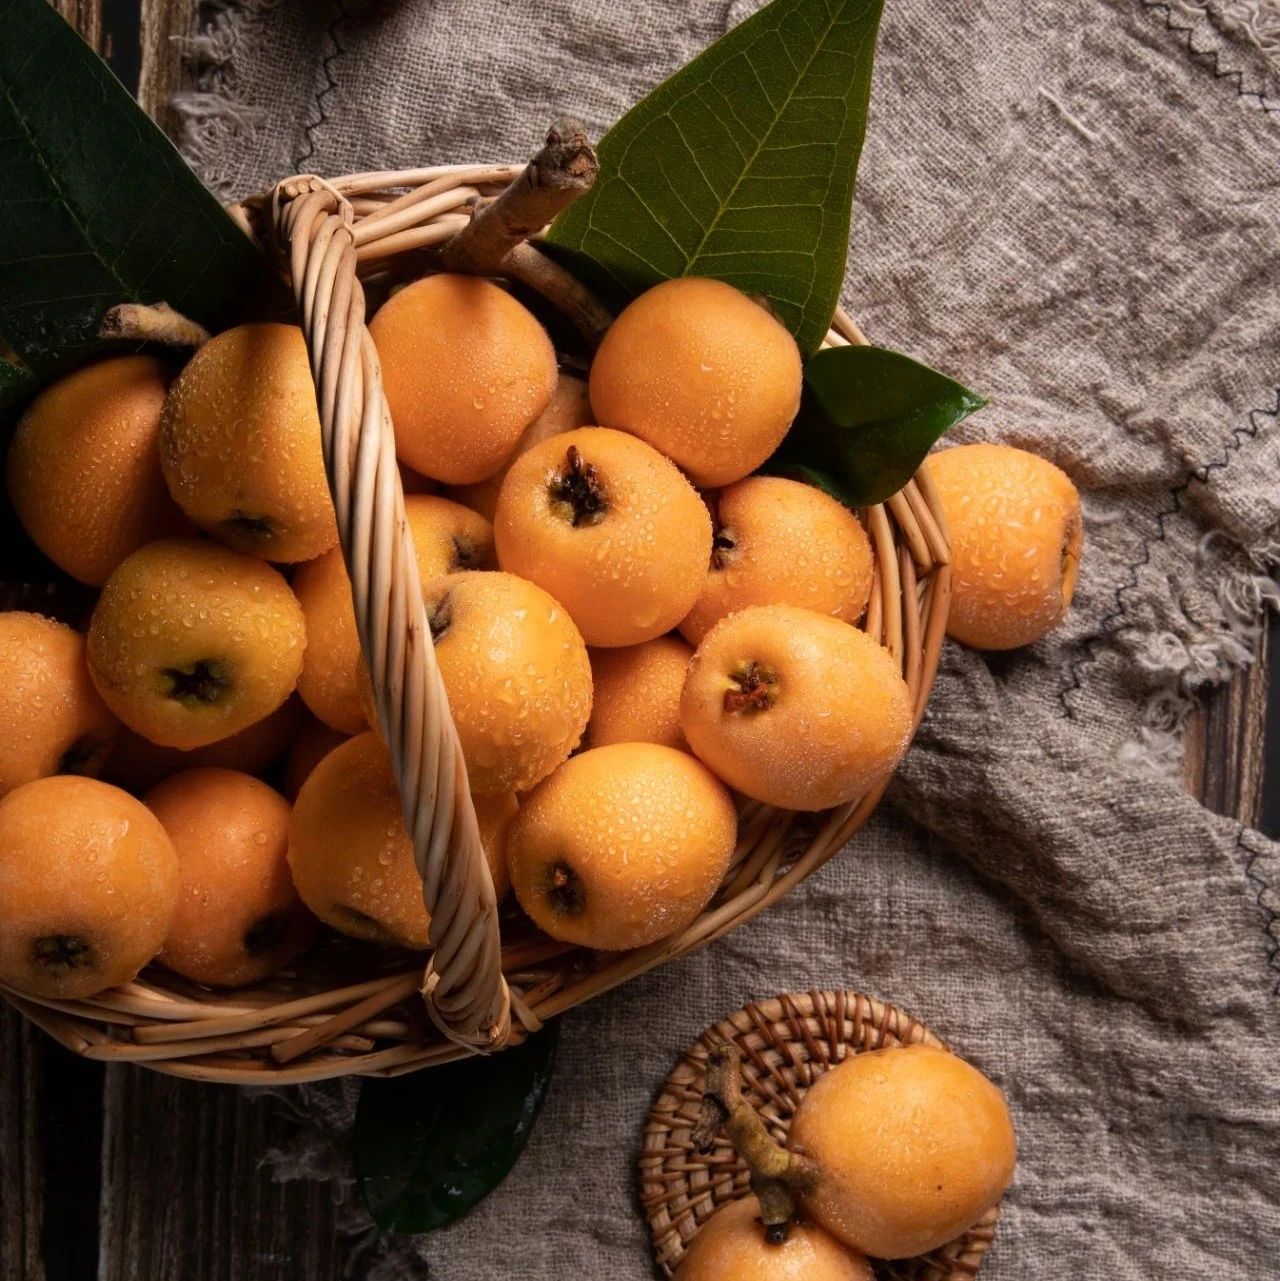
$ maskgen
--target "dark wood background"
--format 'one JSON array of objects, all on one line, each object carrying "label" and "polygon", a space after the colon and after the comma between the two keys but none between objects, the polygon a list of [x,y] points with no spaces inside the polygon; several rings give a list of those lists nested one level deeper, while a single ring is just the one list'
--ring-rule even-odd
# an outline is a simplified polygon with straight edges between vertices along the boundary
[{"label": "dark wood background", "polygon": [[[289,1142],[289,1125],[269,1103],[228,1087],[203,1086],[124,1066],[106,1067],[76,1059],[0,1004],[0,1281],[295,1281],[327,1281],[341,1276],[342,1254],[328,1189],[303,1183],[274,1185],[260,1161],[266,1148]],[[1267,724],[1280,731],[1280,689],[1268,700],[1266,633],[1253,668],[1207,698],[1188,728],[1185,785],[1216,811],[1280,835],[1280,777],[1280,744],[1267,745]],[[100,50],[160,124],[170,126],[169,95],[185,85],[179,39],[199,29],[200,0],[50,0]],[[1280,663],[1280,628],[1270,646],[1272,662]]]}]

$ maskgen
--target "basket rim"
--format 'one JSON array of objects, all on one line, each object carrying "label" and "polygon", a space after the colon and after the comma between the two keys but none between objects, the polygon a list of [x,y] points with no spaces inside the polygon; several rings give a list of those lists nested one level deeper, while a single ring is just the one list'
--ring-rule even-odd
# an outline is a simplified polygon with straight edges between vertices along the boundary
[{"label": "basket rim", "polygon": [[[381,700],[402,725],[441,721],[446,750],[410,749],[397,781],[414,785],[406,819],[417,841],[438,956],[445,935],[466,967],[487,964],[509,991],[514,1022],[499,1043],[516,1044],[545,1020],[721,936],[759,913],[833,856],[870,816],[889,779],[853,803],[811,817],[747,803],[740,818],[739,848],[720,892],[695,923],[672,937],[629,953],[591,953],[540,937],[499,941],[492,886],[476,833],[469,791],[447,755],[448,735],[462,761],[430,649],[416,655],[430,670],[395,679],[388,671],[397,640],[383,635],[369,664]],[[362,284],[384,280],[388,260],[444,243],[455,235],[469,202],[498,193],[523,170],[516,165],[452,165],[348,175],[329,180],[301,174],[231,209],[238,222],[274,248],[278,261],[289,265],[313,358],[330,478],[344,539],[377,560],[377,540],[358,505],[361,498],[405,537],[400,481],[371,343],[364,330]],[[396,1076],[495,1046],[481,1037],[427,1037],[415,992],[432,994],[440,976],[433,962],[424,984],[420,962],[391,964],[371,978],[316,990],[297,977],[231,993],[200,988],[152,965],[133,982],[82,1001],[46,1000],[0,988],[0,994],[68,1048],[90,1059],[137,1062],[172,1075],[231,1084],[286,1084],[349,1075]],[[876,569],[871,603],[861,624],[898,659],[912,695],[914,736],[931,690],[944,635],[951,579],[945,516],[925,469],[891,499],[864,511]],[[350,566],[358,618],[376,614],[384,627],[398,605],[369,600],[378,588],[422,603],[414,558],[386,541],[379,563]],[[826,345],[867,342],[854,321],[840,309]],[[478,932],[452,928],[463,903],[484,919]],[[345,332],[335,331],[334,313],[345,304],[355,321]],[[479,998],[463,983],[464,1016],[473,1017]],[[815,825],[800,853],[791,847],[805,824]],[[382,436],[360,436],[360,410]],[[366,405],[355,395],[362,368]],[[406,708],[412,694],[426,705]]]}]

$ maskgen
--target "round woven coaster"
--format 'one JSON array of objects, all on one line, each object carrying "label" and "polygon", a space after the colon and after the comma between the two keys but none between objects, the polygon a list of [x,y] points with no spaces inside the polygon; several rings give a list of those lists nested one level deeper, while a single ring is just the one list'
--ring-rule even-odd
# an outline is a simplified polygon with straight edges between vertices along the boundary
[{"label": "round woven coaster", "polygon": [[[716,1044],[733,1041],[742,1051],[743,1094],[758,1108],[776,1139],[785,1141],[795,1109],[812,1081],[848,1055],[887,1046],[920,1042],[940,1046],[945,1044],[918,1021],[893,1006],[852,991],[819,991],[784,995],[748,1005],[707,1029],[672,1070],[650,1111],[639,1166],[642,1199],[659,1270],[671,1278],[696,1230],[717,1208],[748,1193],[747,1169],[722,1135],[709,1155],[698,1154],[690,1137],[698,1121],[708,1052]],[[975,1276],[994,1239],[998,1205],[962,1237],[921,1258],[874,1263],[877,1276],[895,1281],[966,1281]]]}]

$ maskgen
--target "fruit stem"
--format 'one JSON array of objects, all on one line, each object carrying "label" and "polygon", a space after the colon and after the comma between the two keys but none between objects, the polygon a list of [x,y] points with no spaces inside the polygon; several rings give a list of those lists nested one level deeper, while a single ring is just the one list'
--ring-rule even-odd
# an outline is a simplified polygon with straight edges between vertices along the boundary
[{"label": "fruit stem", "polygon": [[211,339],[211,334],[199,324],[190,320],[163,302],[150,305],[130,303],[117,305],[108,311],[100,323],[99,338],[156,342],[167,346],[199,348]]},{"label": "fruit stem", "polygon": [[784,1149],[769,1133],[760,1115],[742,1093],[741,1052],[735,1045],[720,1043],[711,1049],[708,1058],[701,1118],[691,1137],[698,1152],[709,1153],[721,1129],[748,1168],[752,1189],[761,1204],[761,1218],[770,1243],[784,1242],[797,1212],[797,1197],[814,1188],[820,1175],[816,1164],[801,1154]]},{"label": "fruit stem", "polygon": [[736,686],[725,691],[723,705],[725,711],[731,713],[747,711],[763,711],[774,705],[777,696],[776,675],[752,660],[734,674],[732,678]]},{"label": "fruit stem", "polygon": [[570,446],[567,451],[564,468],[551,480],[549,488],[553,504],[561,509],[559,514],[575,528],[599,523],[604,517],[608,506],[604,487],[594,465],[585,462],[576,446]]}]

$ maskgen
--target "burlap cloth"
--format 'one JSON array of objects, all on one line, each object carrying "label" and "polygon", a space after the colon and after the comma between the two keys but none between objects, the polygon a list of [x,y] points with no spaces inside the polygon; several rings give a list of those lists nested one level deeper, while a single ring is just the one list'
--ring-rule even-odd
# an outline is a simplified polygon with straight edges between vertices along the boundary
[{"label": "burlap cloth", "polygon": [[[1277,557],[1280,458],[1280,88],[1272,65],[1280,35],[1276,2],[1163,4],[1140,0],[888,0],[857,200],[845,301],[871,336],[951,371],[993,400],[960,434],[1027,444],[1063,465],[1083,491],[1088,536],[1076,605],[1065,627],[1027,653],[988,657],[948,647],[926,723],[879,816],[843,855],[765,916],[717,944],[564,1018],[562,1062],[544,1118],[515,1173],[476,1213],[414,1250],[441,1279],[649,1277],[651,1265],[632,1172],[646,1106],[675,1057],[704,1025],[753,997],[815,986],[861,987],[913,1010],[1003,1082],[1022,1140],[1019,1173],[986,1275],[997,1279],[1065,1275],[1084,1280],[1280,1276],[1279,847],[1193,803],[1175,781],[1187,694],[1245,661]],[[288,173],[527,157],[550,117],[568,108],[601,131],[647,89],[755,6],[718,0],[417,0],[348,7],[290,0],[226,7],[190,54],[204,63],[204,91],[183,100],[186,151],[221,191],[245,193]],[[315,1141],[283,1155],[284,1171],[334,1175],[334,1149]],[[373,1248],[357,1266],[366,1276],[422,1274]],[[311,1091],[324,1116],[341,1118],[349,1094]]]}]

